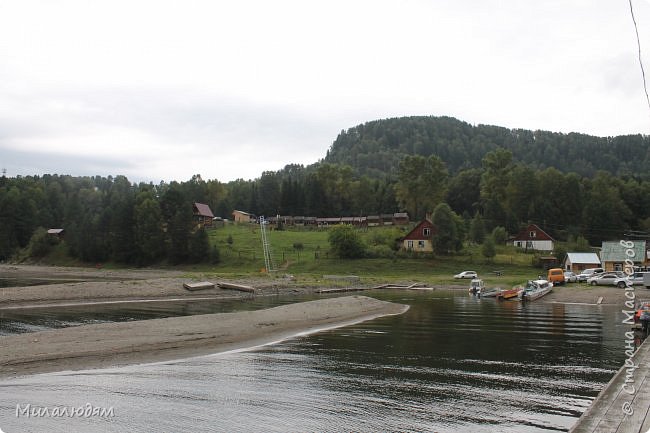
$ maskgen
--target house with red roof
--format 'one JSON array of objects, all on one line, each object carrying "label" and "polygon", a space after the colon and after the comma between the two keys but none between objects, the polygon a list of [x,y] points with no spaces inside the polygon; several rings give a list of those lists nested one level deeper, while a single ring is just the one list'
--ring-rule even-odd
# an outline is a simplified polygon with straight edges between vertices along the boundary
[{"label": "house with red roof", "polygon": [[419,223],[408,234],[402,238],[402,249],[408,251],[428,253],[433,252],[432,238],[434,233],[436,233],[436,228],[432,222],[428,219],[424,219]]},{"label": "house with red roof", "polygon": [[526,228],[519,232],[519,233],[513,240],[514,246],[527,250],[548,251],[553,251],[554,247],[554,239],[547,233],[535,224],[529,224]]}]

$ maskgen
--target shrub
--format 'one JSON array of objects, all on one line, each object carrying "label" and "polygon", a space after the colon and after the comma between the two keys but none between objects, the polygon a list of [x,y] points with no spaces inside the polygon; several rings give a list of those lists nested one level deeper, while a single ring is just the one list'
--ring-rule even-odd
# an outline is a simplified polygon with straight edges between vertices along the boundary
[{"label": "shrub", "polygon": [[343,225],[339,225],[329,229],[328,238],[332,251],[340,258],[347,258],[351,259],[364,257],[365,253],[365,247],[359,235],[355,229],[349,226]]},{"label": "shrub", "polygon": [[38,258],[46,256],[51,250],[53,246],[57,245],[59,242],[58,237],[48,234],[45,228],[40,227],[35,230],[30,239],[28,247],[30,256]]}]

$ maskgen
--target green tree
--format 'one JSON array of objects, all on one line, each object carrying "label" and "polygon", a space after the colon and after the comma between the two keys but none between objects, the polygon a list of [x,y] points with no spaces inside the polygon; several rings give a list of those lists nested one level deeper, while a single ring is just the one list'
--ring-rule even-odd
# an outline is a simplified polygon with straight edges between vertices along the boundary
[{"label": "green tree", "polygon": [[192,263],[199,263],[209,259],[210,249],[209,241],[207,233],[205,229],[202,227],[190,235],[188,250],[188,260]]},{"label": "green tree", "polygon": [[334,254],[340,258],[351,259],[362,258],[365,254],[365,246],[359,234],[353,227],[346,225],[338,225],[329,229],[328,236],[330,247]]},{"label": "green tree", "polygon": [[432,221],[436,228],[435,233],[432,238],[434,252],[438,254],[447,254],[459,250],[459,236],[456,216],[447,203],[440,203],[433,212]]},{"label": "green tree", "polygon": [[398,172],[398,180],[395,187],[396,197],[401,207],[406,210],[415,218],[422,218],[426,212],[434,208],[442,201],[446,194],[448,173],[445,164],[438,156],[433,155],[428,158],[417,156],[407,156],[400,162]]},{"label": "green tree", "polygon": [[491,261],[496,255],[495,239],[491,236],[487,236],[484,240],[481,250],[482,255],[489,261]]},{"label": "green tree", "polygon": [[142,266],[151,264],[161,260],[165,253],[165,239],[163,229],[162,213],[159,205],[150,192],[144,192],[139,194],[136,200],[137,202],[134,211],[134,231],[136,263]]},{"label": "green tree", "polygon": [[504,245],[507,239],[507,232],[505,228],[500,226],[494,228],[491,234],[492,239],[495,244],[500,245]]},{"label": "green tree", "polygon": [[482,244],[486,234],[485,226],[482,218],[479,212],[476,212],[475,217],[471,220],[469,232],[469,240],[478,244]]},{"label": "green tree", "polygon": [[47,230],[42,227],[38,227],[34,232],[30,240],[29,245],[29,253],[31,257],[40,258],[46,256],[57,243],[59,242],[58,237],[48,234]]},{"label": "green tree", "polygon": [[490,227],[494,227],[498,225],[507,225],[508,219],[506,206],[507,200],[507,187],[512,165],[512,152],[499,147],[497,150],[487,153],[482,161],[484,170],[481,178],[480,189],[480,194],[484,209],[484,216],[488,221]]}]

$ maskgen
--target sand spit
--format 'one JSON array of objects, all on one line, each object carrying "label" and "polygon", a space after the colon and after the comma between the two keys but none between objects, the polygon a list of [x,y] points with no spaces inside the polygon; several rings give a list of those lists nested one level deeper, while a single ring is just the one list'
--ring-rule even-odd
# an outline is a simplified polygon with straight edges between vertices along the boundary
[{"label": "sand spit", "polygon": [[150,362],[163,361],[226,351],[273,342],[306,332],[372,319],[383,316],[401,314],[408,310],[408,306],[383,301],[363,296],[348,296],[286,305],[263,310],[232,313],[223,313],[115,323],[96,324],[24,334],[0,337],[0,376],[9,377],[35,373],[105,367]]}]

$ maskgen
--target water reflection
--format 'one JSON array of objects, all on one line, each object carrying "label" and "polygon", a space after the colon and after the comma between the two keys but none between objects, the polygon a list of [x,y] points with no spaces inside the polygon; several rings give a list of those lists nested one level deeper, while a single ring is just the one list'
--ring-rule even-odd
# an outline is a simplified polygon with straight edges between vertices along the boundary
[{"label": "water reflection", "polygon": [[[454,292],[415,293],[401,292],[376,292],[372,296],[412,305],[408,313],[287,341],[248,352],[217,355],[178,362],[76,373],[39,375],[0,384],[0,426],[7,431],[125,431],[146,432],[181,431],[369,431],[506,432],[567,431],[618,368],[624,356],[620,349],[623,331],[615,306],[600,306],[500,303],[490,300],[479,300]],[[34,405],[79,404],[114,406],[116,415],[114,419],[15,419],[15,404],[29,402]]]}]

